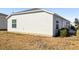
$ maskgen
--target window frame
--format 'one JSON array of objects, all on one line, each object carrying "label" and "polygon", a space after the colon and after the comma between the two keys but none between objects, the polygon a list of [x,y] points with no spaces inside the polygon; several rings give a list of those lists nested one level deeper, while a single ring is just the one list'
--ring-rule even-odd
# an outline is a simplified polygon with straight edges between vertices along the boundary
[{"label": "window frame", "polygon": [[59,21],[57,19],[56,24],[56,29],[59,29]]},{"label": "window frame", "polygon": [[16,28],[17,27],[16,24],[17,23],[16,19],[12,19],[12,28]]},{"label": "window frame", "polygon": [[56,24],[56,29],[59,29],[59,24]]}]

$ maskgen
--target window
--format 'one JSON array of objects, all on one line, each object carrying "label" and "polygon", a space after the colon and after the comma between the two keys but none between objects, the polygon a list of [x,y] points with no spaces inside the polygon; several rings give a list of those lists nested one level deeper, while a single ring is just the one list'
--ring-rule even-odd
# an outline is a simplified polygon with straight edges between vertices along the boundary
[{"label": "window", "polygon": [[56,29],[59,29],[59,25],[57,23],[56,25]]},{"label": "window", "polygon": [[56,23],[59,23],[59,21],[56,21]]},{"label": "window", "polygon": [[59,29],[59,21],[56,21],[56,29]]},{"label": "window", "polygon": [[16,28],[16,19],[13,19],[12,22],[12,28]]}]

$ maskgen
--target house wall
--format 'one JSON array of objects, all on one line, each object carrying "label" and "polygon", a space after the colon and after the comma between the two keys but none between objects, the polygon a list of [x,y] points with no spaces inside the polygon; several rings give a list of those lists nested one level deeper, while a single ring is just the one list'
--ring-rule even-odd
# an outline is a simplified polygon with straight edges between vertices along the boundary
[{"label": "house wall", "polygon": [[7,29],[7,21],[6,16],[2,15],[0,15],[0,29]]},{"label": "house wall", "polygon": [[56,21],[59,21],[59,29],[67,27],[67,29],[70,25],[70,22],[58,16],[54,15],[53,16],[53,36],[55,36],[57,31],[56,26]]},{"label": "house wall", "polygon": [[[53,28],[52,30],[53,24],[52,25],[53,21],[53,15],[49,14],[45,12],[41,12],[37,13],[32,13],[19,15],[11,16],[8,20],[8,31],[10,32],[14,32],[27,33],[34,33],[46,35],[51,35],[52,37],[53,33]],[[12,28],[12,19],[16,19],[17,21],[17,28]]]}]

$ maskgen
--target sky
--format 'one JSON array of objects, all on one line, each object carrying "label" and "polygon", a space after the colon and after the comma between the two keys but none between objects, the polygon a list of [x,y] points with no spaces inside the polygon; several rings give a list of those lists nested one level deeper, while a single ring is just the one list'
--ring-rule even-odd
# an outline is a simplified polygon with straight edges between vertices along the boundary
[{"label": "sky", "polygon": [[[79,8],[42,8],[45,9],[53,13],[56,13],[65,18],[72,22],[73,22],[75,18],[78,18],[79,20]],[[0,8],[0,13],[3,13],[9,15],[13,13],[14,12],[23,11],[24,10],[28,10],[28,8]]]},{"label": "sky", "polygon": [[52,12],[54,12],[67,19],[72,22],[74,22],[74,19],[77,18],[79,19],[79,8],[51,8],[53,9],[49,8],[48,10]]}]

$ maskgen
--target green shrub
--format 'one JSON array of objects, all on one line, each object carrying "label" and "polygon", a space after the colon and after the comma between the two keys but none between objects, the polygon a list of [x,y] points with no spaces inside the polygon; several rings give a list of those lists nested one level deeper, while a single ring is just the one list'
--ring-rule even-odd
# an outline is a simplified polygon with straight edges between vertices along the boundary
[{"label": "green shrub", "polygon": [[67,28],[63,28],[58,31],[60,31],[59,34],[60,32],[60,37],[68,37],[69,36],[69,32]]}]

